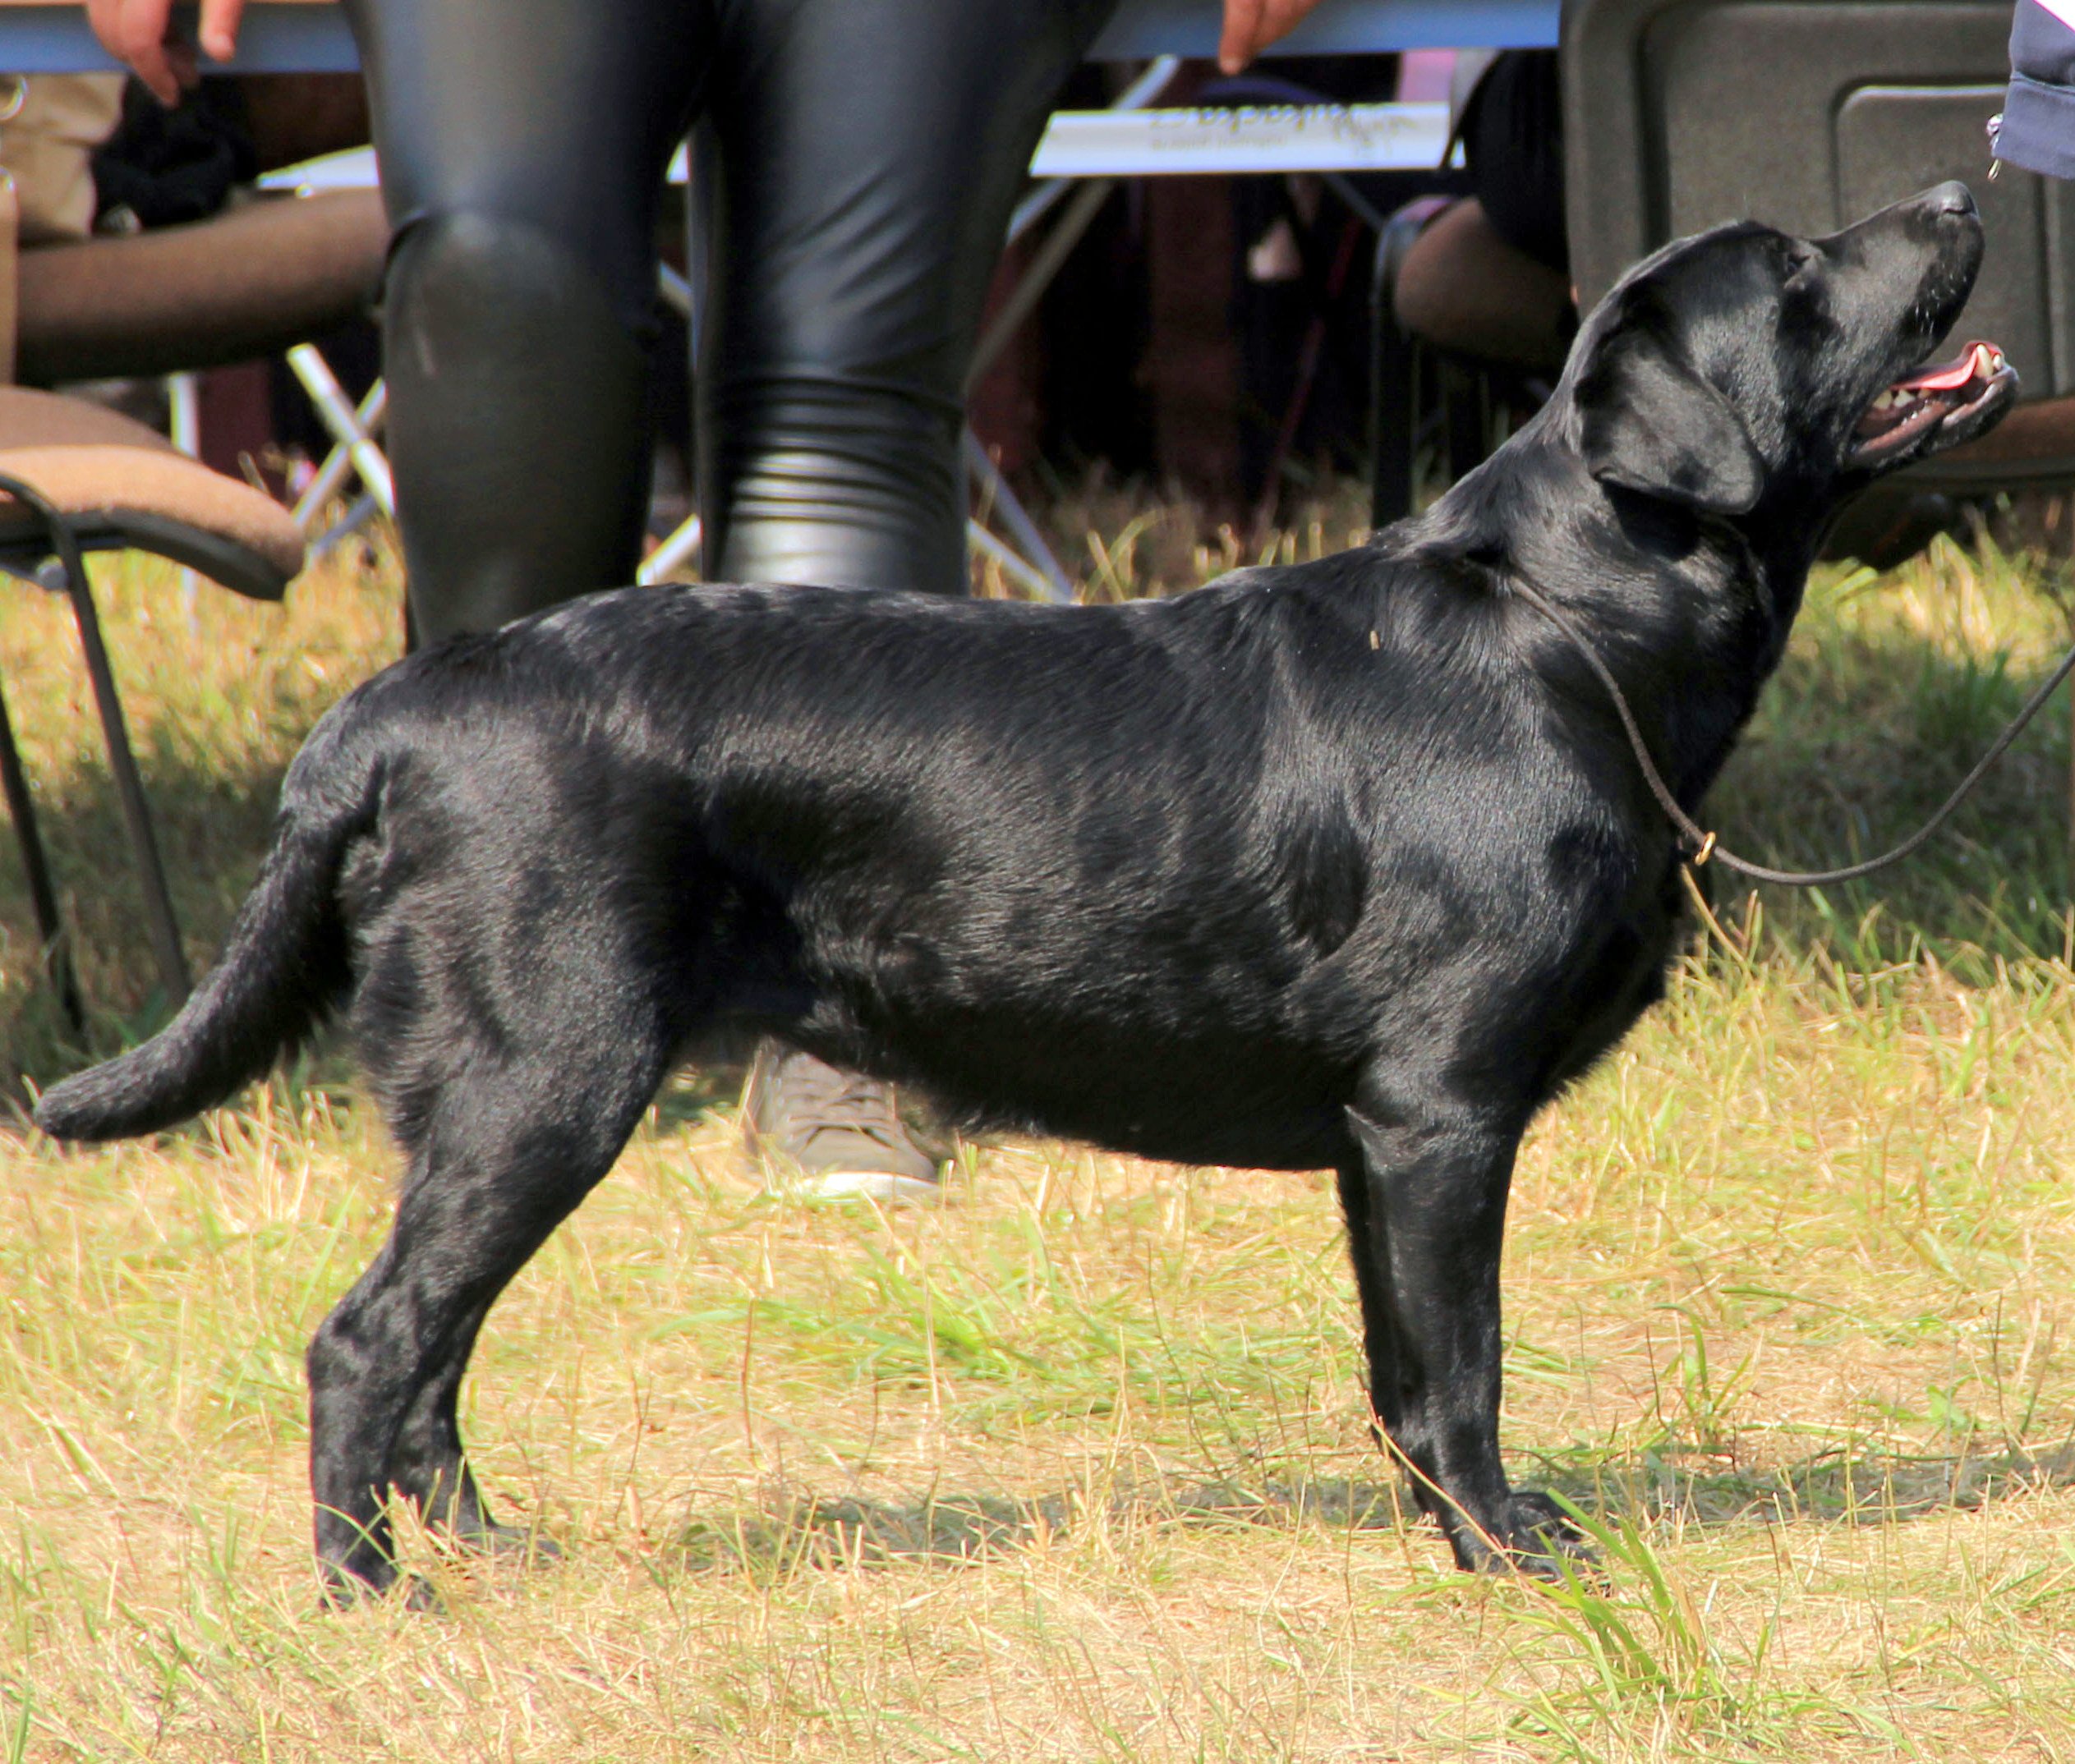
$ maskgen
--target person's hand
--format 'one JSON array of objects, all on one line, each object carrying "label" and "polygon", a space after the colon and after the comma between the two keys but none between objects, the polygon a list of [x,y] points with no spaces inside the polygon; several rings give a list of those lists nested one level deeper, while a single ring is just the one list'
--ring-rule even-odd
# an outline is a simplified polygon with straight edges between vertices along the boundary
[{"label": "person's hand", "polygon": [[1261,50],[1289,33],[1315,6],[1318,0],[1225,0],[1222,30],[1217,59],[1222,70],[1229,76],[1241,71]]},{"label": "person's hand", "polygon": [[[170,106],[177,103],[182,85],[191,85],[197,75],[192,53],[185,45],[167,42],[171,0],[86,0],[90,23],[104,47],[132,69],[160,101]],[[237,33],[246,0],[202,0],[198,34],[201,49],[214,60],[227,61],[234,54]]]}]

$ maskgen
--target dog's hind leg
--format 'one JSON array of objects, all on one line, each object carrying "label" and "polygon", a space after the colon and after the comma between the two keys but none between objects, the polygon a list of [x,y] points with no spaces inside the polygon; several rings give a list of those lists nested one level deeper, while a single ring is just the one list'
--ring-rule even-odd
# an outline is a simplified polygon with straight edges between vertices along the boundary
[{"label": "dog's hind leg", "polygon": [[403,1133],[410,1161],[391,1235],[380,1254],[321,1326],[311,1346],[311,1476],[318,1558],[335,1600],[388,1587],[397,1576],[386,1497],[391,1487],[478,1541],[486,1532],[454,1422],[453,1401],[477,1328],[499,1293],[610,1168],[660,1080],[667,1063],[665,1036],[614,1012],[557,1011],[533,1019],[549,1027],[527,1046],[477,1040],[447,1063],[447,1077]]},{"label": "dog's hind leg", "polygon": [[1438,1521],[1465,1569],[1512,1566],[1553,1573],[1555,1553],[1574,1553],[1575,1536],[1547,1497],[1512,1490],[1505,1476],[1497,1443],[1501,1380],[1499,1278],[1504,1213],[1517,1136],[1461,1115],[1399,1119],[1387,1126],[1350,1110],[1361,1157],[1341,1167],[1340,1182],[1364,1321],[1373,1408],[1393,1452],[1407,1469],[1419,1505]]},{"label": "dog's hind leg", "polygon": [[444,1364],[435,1370],[412,1399],[389,1455],[389,1480],[392,1489],[412,1502],[430,1525],[465,1548],[551,1557],[559,1553],[551,1541],[524,1527],[502,1524],[490,1517],[462,1445],[456,1414],[460,1385],[489,1304],[485,1300],[461,1321]]}]

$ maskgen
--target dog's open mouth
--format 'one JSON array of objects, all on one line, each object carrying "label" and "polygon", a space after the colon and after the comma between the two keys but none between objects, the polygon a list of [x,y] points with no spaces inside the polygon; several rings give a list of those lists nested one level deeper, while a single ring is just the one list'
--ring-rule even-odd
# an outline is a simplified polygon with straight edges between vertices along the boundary
[{"label": "dog's open mouth", "polygon": [[1996,416],[2015,398],[2018,378],[1998,347],[1986,342],[1971,342],[1956,360],[1916,370],[1890,384],[1875,400],[1856,424],[1846,465],[1873,466],[1932,451],[1975,437]]}]

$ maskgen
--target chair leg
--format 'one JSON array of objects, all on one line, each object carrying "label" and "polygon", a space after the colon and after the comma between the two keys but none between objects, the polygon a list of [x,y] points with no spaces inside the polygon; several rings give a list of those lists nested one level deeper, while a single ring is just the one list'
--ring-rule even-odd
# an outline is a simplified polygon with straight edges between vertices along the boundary
[{"label": "chair leg", "polygon": [[1007,527],[1027,561],[1047,586],[1044,599],[1064,604],[1073,601],[1072,586],[1042,535],[968,423],[964,427],[960,448],[968,481]]},{"label": "chair leg", "polygon": [[1372,525],[1380,529],[1411,513],[1415,499],[1416,439],[1419,416],[1417,342],[1399,325],[1395,311],[1395,286],[1404,260],[1421,232],[1446,204],[1424,198],[1398,209],[1378,230],[1372,271],[1370,416],[1372,459]]},{"label": "chair leg", "polygon": [[126,828],[144,893],[149,927],[164,992],[174,1008],[184,1002],[191,990],[191,982],[151,822],[86,576],[76,548],[67,546],[60,554],[108,752]]},{"label": "chair leg", "polygon": [[65,933],[3,692],[0,692],[0,785],[16,834],[39,934],[44,946],[48,971],[68,1022],[76,1034],[85,1033],[85,1013]]},{"label": "chair leg", "polygon": [[1461,360],[1444,359],[1440,374],[1449,475],[1452,482],[1460,480],[1482,463],[1488,453],[1488,393],[1484,375],[1471,365]]},{"label": "chair leg", "polygon": [[[316,540],[311,527],[327,504],[357,471],[351,438],[335,441],[292,510],[292,517],[303,533]],[[386,381],[378,379],[353,413],[360,429],[372,442],[386,421]],[[322,537],[328,537],[336,529],[327,529]],[[363,491],[370,498],[373,493]]]},{"label": "chair leg", "polygon": [[1378,315],[1373,333],[1371,400],[1372,446],[1372,525],[1380,530],[1413,512],[1418,416],[1416,345],[1387,311]]},{"label": "chair leg", "polygon": [[1379,528],[1411,512],[1416,501],[1423,368],[1435,353],[1399,324],[1396,313],[1396,289],[1406,261],[1425,228],[1460,200],[1451,195],[1434,194],[1415,199],[1397,209],[1378,230],[1372,281],[1372,521]]}]

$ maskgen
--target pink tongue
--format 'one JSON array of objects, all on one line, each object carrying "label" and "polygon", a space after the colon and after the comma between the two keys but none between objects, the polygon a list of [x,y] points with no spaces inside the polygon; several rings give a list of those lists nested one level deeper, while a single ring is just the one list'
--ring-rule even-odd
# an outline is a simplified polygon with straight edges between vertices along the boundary
[{"label": "pink tongue", "polygon": [[1940,365],[1907,376],[1896,383],[1898,387],[1915,390],[1931,391],[1956,389],[1965,385],[1975,376],[1977,359],[1988,351],[1989,345],[1977,342],[1970,343],[1957,362]]}]

